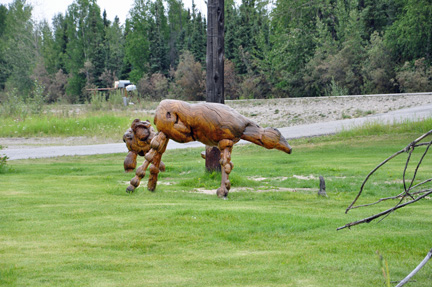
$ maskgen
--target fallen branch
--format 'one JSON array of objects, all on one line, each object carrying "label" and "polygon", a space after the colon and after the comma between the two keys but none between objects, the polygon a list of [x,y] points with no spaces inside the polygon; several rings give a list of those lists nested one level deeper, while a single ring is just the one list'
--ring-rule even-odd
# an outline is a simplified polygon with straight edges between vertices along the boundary
[{"label": "fallen branch", "polygon": [[[432,141],[425,143],[418,143],[432,133],[432,129],[430,131],[424,134],[412,142],[403,149],[397,152],[382,162],[368,174],[362,184],[359,192],[353,201],[346,210],[345,213],[352,209],[362,207],[374,205],[390,199],[400,199],[398,203],[393,207],[377,214],[354,222],[349,223],[336,229],[339,230],[352,227],[353,226],[364,223],[368,223],[378,218],[383,217],[382,220],[394,211],[416,202],[432,194],[432,189],[425,189],[418,191],[414,191],[415,189],[432,181],[432,177],[415,185],[414,184],[418,171],[429,149],[432,145]],[[366,183],[373,174],[381,167],[395,157],[405,152],[409,153],[403,172],[403,185],[404,191],[395,196],[382,198],[375,202],[368,204],[354,206],[362,193],[363,190]],[[413,152],[415,148],[422,146],[427,146],[424,152],[416,166],[408,188],[406,182],[406,172]],[[405,278],[395,287],[400,287],[404,285],[429,261],[432,256],[432,249],[431,249],[421,263]],[[412,200],[402,204],[402,201],[408,197]],[[415,196],[419,196],[416,199]]]},{"label": "fallen branch", "polygon": [[431,259],[432,255],[432,249],[431,249],[426,256],[418,266],[405,278],[395,287],[400,287],[406,284],[422,267]]},{"label": "fallen branch", "polygon": [[[361,195],[363,191],[366,184],[371,176],[380,168],[388,162],[397,156],[405,152],[409,152],[408,160],[407,160],[404,171],[403,176],[404,190],[405,196],[408,195],[414,200],[412,196],[409,192],[416,176],[418,170],[421,164],[423,159],[428,152],[429,148],[432,144],[432,141],[425,143],[418,143],[423,139],[431,134],[432,134],[432,129],[430,131],[424,134],[412,142],[401,150],[395,153],[382,162],[376,167],[368,174],[363,182],[357,195],[353,201],[348,207],[345,212],[346,214],[350,210],[356,208],[355,204]],[[417,147],[421,146],[425,146],[426,144],[427,148],[417,166],[413,177],[411,183],[411,185],[407,190],[405,182],[405,175],[406,171],[411,155],[412,151]],[[428,182],[432,180],[431,179],[424,182]],[[415,186],[416,188],[419,184]],[[368,205],[363,205],[366,206]]]},{"label": "fallen branch", "polygon": [[[354,206],[350,209],[353,209],[374,205],[387,200],[397,199],[403,197],[405,197],[405,192],[403,192],[395,196],[388,197],[382,198],[375,202],[368,204],[366,204]],[[409,191],[414,189],[422,185],[432,181],[432,178],[428,179],[411,187]],[[411,192],[410,193],[412,196],[420,194],[426,192],[428,192],[428,190],[419,190],[421,191]]]},{"label": "fallen branch", "polygon": [[427,191],[423,191],[421,192],[426,192],[425,194],[415,199],[400,205],[399,204],[394,207],[387,210],[361,220],[349,223],[341,227],[337,228],[337,230],[340,230],[348,227],[349,228],[356,225],[363,223],[368,223],[375,219],[388,214],[398,209],[418,201],[426,197],[431,194],[432,194],[432,189]]}]

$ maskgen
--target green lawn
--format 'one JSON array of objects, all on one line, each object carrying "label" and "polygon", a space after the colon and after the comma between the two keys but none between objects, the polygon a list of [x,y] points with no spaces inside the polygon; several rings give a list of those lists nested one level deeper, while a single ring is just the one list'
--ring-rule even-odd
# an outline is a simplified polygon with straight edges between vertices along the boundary
[{"label": "green lawn", "polygon": [[[345,208],[351,203],[367,173],[388,156],[404,147],[419,134],[317,138],[290,141],[295,151],[290,155],[252,145],[235,146],[233,153],[234,170],[231,175],[232,186],[228,201],[199,191],[218,189],[220,175],[205,173],[199,149],[168,151],[163,158],[168,170],[160,174],[158,187],[154,193],[145,190],[146,178],[134,194],[124,192],[132,175],[122,171],[123,154],[112,155],[9,161],[8,165],[12,170],[0,176],[0,285],[9,286],[386,286],[377,251],[387,260],[392,281],[401,280],[421,261],[432,246],[431,236],[432,212],[430,200],[425,200],[397,211],[379,223],[375,222],[336,232],[336,228],[390,207],[396,202],[355,210],[344,215]],[[401,177],[405,161],[404,157],[396,160],[373,177],[360,200],[364,204],[384,196],[397,194],[401,189]],[[432,286],[432,264],[428,263],[415,277],[416,282],[406,286]],[[426,157],[418,176],[419,180],[430,177],[432,166],[430,157]],[[326,179],[328,198],[317,197],[320,174]]]}]

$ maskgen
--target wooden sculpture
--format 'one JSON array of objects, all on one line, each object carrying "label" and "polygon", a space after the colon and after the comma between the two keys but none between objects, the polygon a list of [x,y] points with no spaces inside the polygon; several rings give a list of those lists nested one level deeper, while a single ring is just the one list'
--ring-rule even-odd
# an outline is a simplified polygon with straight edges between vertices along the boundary
[{"label": "wooden sculpture", "polygon": [[[127,172],[131,172],[136,168],[137,160],[137,155],[144,156],[150,149],[150,141],[154,138],[156,134],[151,124],[148,120],[144,121],[138,120],[140,119],[135,119],[132,123],[130,128],[127,130],[123,136],[123,140],[125,143],[129,151],[124,161],[124,170]],[[165,170],[165,166],[163,162],[161,162],[159,168],[162,172]]]},{"label": "wooden sculpture", "polygon": [[174,100],[163,100],[159,105],[156,110],[154,122],[159,132],[153,139],[150,144],[151,148],[149,152],[145,154],[145,161],[136,171],[136,175],[130,182],[127,191],[132,193],[139,185],[141,180],[145,175],[147,167],[151,164],[150,169],[150,174],[148,182],[148,189],[153,192],[156,187],[158,174],[160,169],[158,167],[163,153],[165,152],[169,139],[182,143],[194,141],[199,141],[206,145],[219,147],[221,154],[222,179],[220,188],[216,191],[219,197],[226,197],[230,189],[229,175],[233,168],[231,161],[231,154],[233,145],[241,139],[251,142],[269,149],[275,148],[290,154],[292,150],[288,143],[278,130],[273,128],[263,128],[226,105],[214,103],[206,103],[190,104],[182,101]]}]

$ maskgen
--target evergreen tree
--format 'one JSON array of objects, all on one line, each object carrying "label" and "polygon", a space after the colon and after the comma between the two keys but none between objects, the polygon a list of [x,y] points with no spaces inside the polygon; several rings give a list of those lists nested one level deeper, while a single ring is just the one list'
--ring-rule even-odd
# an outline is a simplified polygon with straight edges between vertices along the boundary
[{"label": "evergreen tree", "polygon": [[[37,37],[33,37],[35,32],[33,22],[31,19],[32,11],[32,7],[27,4],[25,0],[16,0],[11,3],[4,19],[2,38],[1,44],[4,53],[1,57],[4,62],[0,75],[6,81],[1,85],[17,88],[20,93],[24,95],[28,95],[33,87],[33,81],[31,78],[32,71],[36,64],[37,52]],[[5,12],[4,7],[1,11]]]},{"label": "evergreen tree", "polygon": [[126,33],[125,52],[126,68],[130,63],[130,70],[129,77],[132,82],[138,82],[139,79],[149,72],[150,46],[149,36],[151,28],[149,24],[150,20],[149,19],[150,10],[149,2],[146,3],[142,0],[135,0],[134,6],[130,12],[131,18],[126,20],[125,35]]},{"label": "evergreen tree", "polygon": [[149,33],[150,47],[150,57],[149,61],[151,73],[160,73],[167,74],[169,68],[168,49],[168,44],[167,44],[169,35],[168,24],[163,3],[162,0],[157,0],[151,4],[151,12],[152,16],[149,20],[150,29]]},{"label": "evergreen tree", "polygon": [[180,55],[183,48],[185,44],[185,27],[187,19],[187,12],[184,8],[183,4],[181,0],[168,0],[168,12],[169,34],[168,45],[169,65],[172,67],[177,67],[179,60]]},{"label": "evergreen tree", "polygon": [[406,61],[412,61],[421,58],[425,58],[426,61],[430,66],[432,63],[432,4],[430,0],[406,0],[403,7],[402,12],[398,15],[397,19],[387,31],[385,39],[387,44],[392,48],[394,57],[397,61],[403,64]]},{"label": "evergreen tree", "polygon": [[6,19],[8,11],[7,7],[6,6],[1,4],[0,7],[0,90],[4,90],[6,82],[8,77],[9,77],[10,71],[5,57],[6,47]]},{"label": "evergreen tree", "polygon": [[69,40],[68,37],[68,31],[67,22],[65,18],[62,14],[57,14],[53,19],[52,23],[53,29],[53,41],[54,39],[53,47],[55,55],[54,54],[55,60],[55,67],[56,71],[60,70],[66,71],[65,61],[67,56],[66,51]]},{"label": "evergreen tree", "polygon": [[116,16],[113,22],[110,26],[105,26],[105,41],[104,39],[106,54],[105,70],[114,73],[117,79],[121,78],[121,73],[123,68],[125,43],[124,38],[122,26],[120,25],[119,18]]},{"label": "evergreen tree", "polygon": [[231,60],[240,58],[236,55],[238,52],[238,47],[236,41],[236,37],[239,18],[239,13],[237,8],[236,8],[234,0],[225,0],[225,37],[224,41],[225,45],[225,58]]}]

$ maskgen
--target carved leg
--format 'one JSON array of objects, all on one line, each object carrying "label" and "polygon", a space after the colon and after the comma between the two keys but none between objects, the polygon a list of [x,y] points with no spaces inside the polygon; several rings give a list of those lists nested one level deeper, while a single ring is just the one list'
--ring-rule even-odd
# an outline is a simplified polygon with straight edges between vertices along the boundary
[{"label": "carved leg", "polygon": [[226,198],[230,189],[231,185],[230,181],[229,180],[229,175],[233,168],[233,165],[231,161],[231,155],[232,149],[234,142],[230,140],[223,140],[219,142],[218,147],[220,149],[221,153],[221,157],[220,162],[222,175],[221,186],[217,191],[217,196],[222,198]]},{"label": "carved leg", "polygon": [[124,161],[124,168],[125,172],[129,172],[133,171],[136,167],[137,161],[137,153],[130,151],[129,152]]},{"label": "carved leg", "polygon": [[151,164],[150,169],[150,173],[148,185],[148,190],[153,191],[156,187],[157,179],[160,168],[159,170],[162,155],[165,151],[169,140],[164,133],[160,132],[157,136],[152,139],[151,144],[151,148],[149,152],[145,156],[145,160],[142,166],[137,169],[135,177],[131,179],[130,184],[126,191],[128,192],[132,192],[139,186],[140,182],[145,175],[145,173],[149,165]]}]

